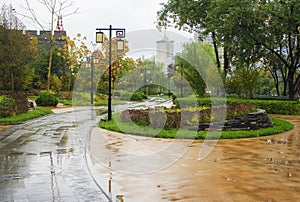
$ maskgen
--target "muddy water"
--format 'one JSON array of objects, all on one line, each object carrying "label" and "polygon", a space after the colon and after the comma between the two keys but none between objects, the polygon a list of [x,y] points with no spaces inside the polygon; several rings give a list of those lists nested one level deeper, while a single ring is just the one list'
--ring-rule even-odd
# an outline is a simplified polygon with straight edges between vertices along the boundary
[{"label": "muddy water", "polygon": [[[261,138],[218,141],[211,153],[205,159],[199,160],[199,153],[204,141],[191,141],[181,140],[182,152],[182,156],[176,156],[178,151],[172,147],[168,147],[174,140],[144,138],[114,133],[96,129],[92,132],[90,149],[97,180],[106,192],[110,194],[113,200],[136,201],[300,201],[300,116],[279,116],[284,119],[289,120],[295,125],[295,129],[283,134]],[[145,160],[138,159],[138,163],[130,160],[137,155],[149,155],[161,150],[169,150],[161,156],[151,160],[146,156]],[[138,173],[137,170],[148,171],[144,167],[150,167],[151,172]],[[152,167],[154,163],[162,168]],[[166,166],[165,161],[173,162]],[[175,146],[180,148],[178,141]]]}]

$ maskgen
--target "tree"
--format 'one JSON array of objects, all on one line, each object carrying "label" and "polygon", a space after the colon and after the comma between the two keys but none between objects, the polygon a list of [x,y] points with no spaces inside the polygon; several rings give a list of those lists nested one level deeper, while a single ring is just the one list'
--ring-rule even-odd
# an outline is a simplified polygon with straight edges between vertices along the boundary
[{"label": "tree", "polygon": [[67,77],[68,82],[67,87],[68,90],[71,90],[71,86],[72,80],[76,79],[76,74],[78,73],[80,68],[81,68],[83,61],[91,52],[88,48],[86,44],[85,44],[87,39],[79,33],[78,33],[76,37],[72,38],[72,39],[68,36],[63,37],[63,40],[66,40],[66,44],[64,44],[63,48],[58,48],[58,51],[56,55],[63,60],[66,67],[66,70],[62,76]]},{"label": "tree", "polygon": [[[128,67],[127,62],[130,63],[129,59],[124,59],[125,55],[129,50],[128,45],[128,41],[125,40],[124,45],[124,50],[122,51],[117,51],[117,42],[118,38],[115,37],[111,39],[112,49],[111,56],[112,54],[112,63],[111,65],[112,73],[111,77],[112,81],[112,88],[114,87],[116,82],[118,81],[118,77],[123,76],[124,72],[121,67],[126,66]],[[98,85],[98,92],[105,94],[109,93],[108,92],[108,87],[109,69],[108,65],[109,57],[109,40],[105,35],[104,40],[103,44],[102,42],[101,48],[97,49],[95,53],[98,58],[99,64],[97,65],[101,67],[105,70],[103,74]]]},{"label": "tree", "polygon": [[[48,73],[47,69],[43,68],[49,64],[49,51],[48,51],[42,46],[38,45],[38,48],[37,55],[36,59],[31,62],[29,66],[33,68],[35,72],[33,83],[33,87],[37,89],[46,89],[47,87]],[[57,75],[61,80],[63,87],[62,85],[62,90],[67,90],[68,88],[68,76],[70,73],[67,60],[64,58],[68,58],[66,57],[61,57],[62,55],[61,50],[59,47],[55,46],[53,49],[51,75]],[[53,76],[51,76],[52,82],[53,80]],[[53,87],[55,86],[51,86],[51,88]]]},{"label": "tree", "polygon": [[[300,87],[299,60],[300,54],[299,36],[300,18],[300,2],[296,0],[283,1],[281,0],[268,1],[262,0],[211,0],[189,1],[169,0],[167,4],[163,4],[163,9],[157,13],[159,16],[158,25],[166,25],[172,23],[171,19],[179,28],[186,27],[193,32],[195,28],[203,28],[205,33],[211,33],[214,42],[214,47],[223,46],[224,50],[224,73],[226,74],[230,69],[230,65],[233,66],[240,64],[245,67],[249,66],[248,64],[259,66],[264,61],[263,59],[269,57],[266,61],[275,60],[277,64],[273,63],[281,73],[284,80],[286,71],[287,75],[286,78],[289,97],[291,100],[295,98],[295,94],[299,91]],[[195,14],[189,11],[196,11],[201,14]],[[266,65],[271,64],[269,61]],[[196,15],[199,15],[197,20]]]},{"label": "tree", "polygon": [[299,74],[300,61],[300,2],[296,0],[287,1],[275,0],[267,3],[263,5],[260,17],[265,19],[264,24],[257,28],[260,29],[266,30],[256,38],[255,37],[256,45],[271,53],[275,57],[277,61],[281,61],[282,65],[281,68],[281,72],[284,72],[287,68],[288,95],[290,100],[294,99],[297,92],[299,92],[300,84],[300,72]]},{"label": "tree", "polygon": [[[197,96],[203,96],[205,92],[205,88],[208,87],[218,89],[220,86],[215,82],[215,78],[217,78],[216,73],[219,73],[214,71],[215,66],[214,61],[210,56],[208,52],[204,48],[203,44],[195,42],[191,42],[193,43],[188,43],[184,45],[184,49],[180,56],[178,54],[175,58],[175,64],[181,68],[175,68],[176,72],[177,70],[179,75],[180,73],[186,82],[187,81],[191,88],[186,88],[185,91],[192,89]],[[215,89],[210,89],[213,90]]]},{"label": "tree", "polygon": [[[50,23],[51,27],[49,39],[50,43],[49,60],[47,70],[48,71],[47,78],[47,90],[50,90],[51,78],[51,70],[53,57],[53,53],[55,44],[55,40],[54,31],[55,27],[54,26],[54,22],[55,18],[58,18],[62,16],[66,16],[77,13],[78,9],[77,8],[74,12],[68,13],[63,15],[62,12],[73,5],[73,2],[70,3],[68,0],[60,1],[62,0],[40,0],[41,4],[43,4],[48,10],[51,14],[51,19]],[[42,30],[45,30],[44,27],[37,16],[36,15],[34,9],[32,9],[28,0],[26,0],[26,5],[27,5],[26,9],[29,11],[30,15],[22,15],[30,19],[39,25]]]},{"label": "tree", "polygon": [[2,77],[0,82],[1,84],[1,88],[5,90],[9,90],[13,91],[18,90],[22,90],[26,89],[31,82],[33,75],[33,70],[28,64],[34,59],[36,51],[37,41],[35,38],[32,38],[21,30],[24,26],[15,15],[12,6],[8,7],[4,5],[1,11],[0,34],[0,69]]},{"label": "tree", "polygon": [[203,40],[206,36],[210,35],[212,36],[214,51],[217,66],[220,70],[221,65],[219,53],[218,49],[220,45],[220,41],[218,41],[216,29],[207,29],[211,23],[208,17],[210,12],[214,11],[215,5],[215,0],[198,0],[200,1],[188,0],[183,1],[181,0],[170,0],[166,3],[162,3],[162,9],[156,13],[158,16],[157,23],[159,27],[165,27],[170,26],[174,24],[175,28],[182,29],[190,32],[194,32],[198,34],[200,40]]},{"label": "tree", "polygon": [[[273,79],[273,82],[275,86],[277,96],[278,95],[287,96],[287,88],[288,84],[287,77],[288,70],[287,69],[280,59],[273,54],[269,51],[268,50],[264,58],[262,58],[263,62],[262,63],[267,71],[269,72]],[[279,84],[282,84],[282,92],[281,89],[281,85]]]},{"label": "tree", "polygon": [[245,67],[240,67],[233,71],[231,73],[230,79],[228,79],[227,83],[227,87],[232,89],[227,89],[228,91],[226,92],[231,92],[236,93],[240,98],[243,94],[246,98],[253,98],[253,95],[255,91],[259,86],[260,82],[259,78],[259,71],[253,66],[249,65]]}]

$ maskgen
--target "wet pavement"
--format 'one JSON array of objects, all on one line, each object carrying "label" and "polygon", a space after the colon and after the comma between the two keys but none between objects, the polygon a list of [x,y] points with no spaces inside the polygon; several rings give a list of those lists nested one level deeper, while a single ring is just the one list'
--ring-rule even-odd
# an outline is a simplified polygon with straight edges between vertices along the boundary
[{"label": "wet pavement", "polygon": [[[120,198],[126,202],[145,201],[220,201],[300,201],[300,116],[289,116],[271,115],[271,116],[291,121],[296,127],[292,130],[282,134],[258,138],[230,140],[221,140],[216,143],[211,141],[214,148],[206,158],[200,159],[200,152],[203,147],[203,141],[174,140],[133,136],[107,131],[97,128],[92,129],[90,150],[92,158],[95,179],[99,182],[105,191],[114,199]],[[178,148],[182,148],[182,156],[178,156]],[[176,147],[169,146],[176,145]]]},{"label": "wet pavement", "polygon": [[[69,108],[57,110],[61,114],[53,114],[4,129],[0,131],[0,201],[126,201],[262,201],[300,201],[300,116],[275,116],[291,121],[296,127],[292,130],[283,134],[260,138],[218,141],[211,153],[205,158],[200,160],[199,155],[204,141],[175,140],[141,137],[110,132],[98,128],[96,124],[101,117],[96,116],[94,108],[89,108],[74,110]],[[139,108],[161,104],[166,105],[165,100],[151,100],[145,103],[133,103],[114,107],[115,111],[121,111],[128,108]]]},{"label": "wet pavement", "polygon": [[[0,131],[0,201],[68,201],[111,201],[110,197],[94,178],[91,169],[92,165],[87,145],[89,145],[89,136],[91,128],[97,128],[97,123],[100,118],[95,115],[95,108],[87,107],[74,110],[71,108],[55,109],[56,114],[52,114],[44,117],[28,121],[22,124],[9,127]],[[131,107],[142,107],[154,105],[165,104],[167,100],[156,99],[152,99],[144,103],[132,103],[113,107],[117,112]],[[170,99],[167,104],[171,104]]]},{"label": "wet pavement", "polygon": [[0,201],[109,201],[103,192],[94,182],[89,172],[86,161],[88,160],[85,151],[89,128],[95,124],[94,114],[92,110],[80,110],[61,114],[53,114],[18,125],[0,131],[0,157],[1,161],[0,168]]}]

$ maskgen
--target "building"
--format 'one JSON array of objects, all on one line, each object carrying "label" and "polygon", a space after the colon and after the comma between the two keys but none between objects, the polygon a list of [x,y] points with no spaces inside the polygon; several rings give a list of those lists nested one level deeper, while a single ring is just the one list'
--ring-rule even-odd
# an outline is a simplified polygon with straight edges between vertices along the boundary
[{"label": "building", "polygon": [[[50,50],[50,41],[51,31],[40,31],[39,34],[37,30],[26,30],[26,32],[30,34],[32,36],[37,37],[38,41],[38,44],[42,46],[47,50]],[[56,47],[57,46],[63,48],[64,44],[66,44],[66,40],[62,38],[64,37],[62,36],[66,36],[66,31],[56,31],[54,32],[55,42],[54,41]]]},{"label": "building", "polygon": [[163,64],[164,68],[164,72],[167,76],[168,70],[168,65],[172,63],[174,63],[174,43],[175,41],[169,39],[166,35],[166,31],[165,31],[163,39],[161,40],[156,41],[156,63],[161,64]]}]

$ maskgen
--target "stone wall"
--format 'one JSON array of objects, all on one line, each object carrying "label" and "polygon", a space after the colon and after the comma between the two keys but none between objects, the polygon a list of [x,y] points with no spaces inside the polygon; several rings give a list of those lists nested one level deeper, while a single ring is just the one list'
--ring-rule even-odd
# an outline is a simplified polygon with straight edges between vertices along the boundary
[{"label": "stone wall", "polygon": [[273,123],[272,122],[268,116],[265,110],[259,109],[257,112],[249,113],[243,117],[232,119],[230,120],[226,120],[224,124],[219,123],[213,124],[214,123],[206,124],[201,124],[200,123],[198,131],[211,129],[218,130],[224,130],[222,131],[231,130],[256,130],[261,128],[272,127],[273,127]]},{"label": "stone wall", "polygon": [[[50,50],[50,39],[51,31],[40,31],[39,34],[37,30],[26,30],[27,33],[31,36],[37,37],[38,41],[38,44],[42,46],[47,50]],[[55,41],[55,45],[59,47],[63,48],[64,44],[66,44],[66,40],[63,40],[63,36],[67,36],[67,35],[66,31],[55,31],[54,33]]]}]

